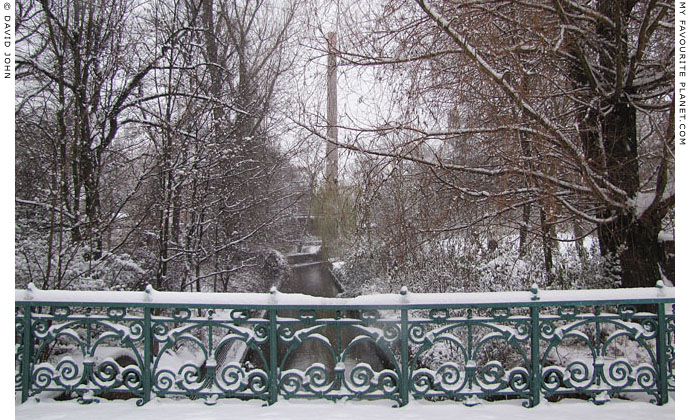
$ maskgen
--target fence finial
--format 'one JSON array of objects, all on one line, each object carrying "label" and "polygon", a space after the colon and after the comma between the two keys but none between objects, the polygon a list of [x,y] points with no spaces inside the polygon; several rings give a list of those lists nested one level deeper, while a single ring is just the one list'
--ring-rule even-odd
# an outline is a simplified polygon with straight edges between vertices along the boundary
[{"label": "fence finial", "polygon": [[662,281],[664,280],[658,280],[656,283],[656,287],[660,289],[663,289],[665,286],[664,282]]},{"label": "fence finial", "polygon": [[400,290],[400,294],[404,296],[407,295],[408,292],[408,288],[406,286],[402,286]]},{"label": "fence finial", "polygon": [[537,284],[536,282],[532,284],[530,291],[532,294],[531,300],[535,301],[540,299],[539,295],[538,297],[539,291],[539,289]]},{"label": "fence finial", "polygon": [[33,292],[37,291],[38,290],[33,282],[29,282],[31,283],[27,284],[26,289],[29,293],[25,295],[25,299],[28,300],[32,300],[33,298]]}]

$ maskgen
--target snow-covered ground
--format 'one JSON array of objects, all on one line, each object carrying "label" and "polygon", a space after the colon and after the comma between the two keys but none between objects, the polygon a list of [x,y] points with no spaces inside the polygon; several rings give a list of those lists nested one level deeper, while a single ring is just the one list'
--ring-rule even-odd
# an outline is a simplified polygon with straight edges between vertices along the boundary
[{"label": "snow-covered ground", "polygon": [[141,407],[136,406],[134,400],[124,401],[104,401],[87,405],[81,405],[73,401],[43,401],[39,403],[31,401],[15,407],[15,419],[20,420],[55,420],[64,419],[119,420],[179,419],[190,420],[226,420],[230,418],[253,419],[305,420],[312,419],[326,420],[349,419],[365,420],[392,419],[400,420],[413,419],[457,419],[488,420],[493,419],[528,420],[586,420],[590,419],[611,420],[674,420],[675,401],[659,406],[645,402],[614,400],[600,406],[581,400],[566,400],[556,403],[545,402],[532,409],[523,408],[519,400],[484,403],[473,407],[451,402],[428,402],[414,401],[402,408],[392,408],[391,403],[382,401],[370,402],[287,401],[280,401],[273,406],[263,407],[261,401],[248,401],[224,400],[211,407],[200,401],[155,400]]}]

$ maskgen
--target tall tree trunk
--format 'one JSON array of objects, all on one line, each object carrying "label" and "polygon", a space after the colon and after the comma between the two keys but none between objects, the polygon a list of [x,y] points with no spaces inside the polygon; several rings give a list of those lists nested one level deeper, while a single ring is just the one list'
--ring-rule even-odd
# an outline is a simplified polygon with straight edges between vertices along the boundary
[{"label": "tall tree trunk", "polygon": [[[221,97],[222,86],[221,73],[216,35],[214,16],[214,0],[203,0],[202,9],[202,17],[204,29],[206,53],[207,59],[210,64],[209,70],[211,81],[211,94],[219,98]],[[213,113],[214,129],[218,129],[218,124],[222,117],[222,105],[219,103],[214,103],[213,108]],[[220,135],[217,131],[215,134]]]},{"label": "tall tree trunk", "polygon": [[584,264],[586,262],[587,252],[584,246],[584,232],[581,223],[581,221],[577,219],[573,221],[573,233],[574,237],[575,245],[578,255],[580,262]]},{"label": "tall tree trunk", "polygon": [[[608,73],[607,87],[615,88],[615,93],[601,104],[600,123],[606,172],[609,180],[615,185],[625,191],[630,200],[634,200],[640,186],[637,141],[637,125],[636,110],[629,101],[629,95],[635,95],[634,88],[620,88],[619,78],[624,76],[616,73]],[[599,226],[598,233],[603,253],[618,256],[621,267],[623,287],[632,287],[653,286],[659,277],[660,248],[657,237],[661,227],[661,220],[639,220],[633,209],[619,211],[614,221]],[[596,33],[605,40],[621,40],[617,43],[611,42],[603,45],[604,52],[601,56],[601,65],[610,69],[628,65],[627,34],[623,28],[599,22]],[[599,3],[599,12],[617,22],[629,20],[633,2],[625,1],[613,1]],[[607,210],[603,214],[608,217],[612,213]],[[623,62],[617,63],[617,59]]]},{"label": "tall tree trunk", "polygon": [[531,203],[526,203],[522,208],[522,219],[519,230],[519,256],[522,257],[527,249],[527,244],[529,223],[531,210]]},{"label": "tall tree trunk", "polygon": [[552,226],[548,223],[545,209],[540,205],[540,220],[542,236],[542,244],[544,260],[544,266],[548,284],[553,282],[555,277],[553,267],[553,240],[551,239],[553,232]]},{"label": "tall tree trunk", "polygon": [[[597,24],[596,32],[599,37],[611,42],[601,43],[600,66],[612,70],[604,73],[604,80],[599,81],[611,90],[611,94],[598,103],[598,109],[583,107],[578,114],[578,129],[586,158],[598,172],[605,175],[608,181],[625,192],[630,202],[635,202],[640,186],[637,122],[636,110],[629,98],[634,97],[636,88],[623,86],[621,71],[629,66],[628,36],[625,28],[635,2],[621,0],[600,2],[597,11],[617,25],[612,25],[602,20]],[[597,230],[601,254],[616,257],[620,264],[623,287],[642,287],[653,286],[660,277],[659,264],[665,259],[662,247],[657,239],[666,210],[648,212],[644,218],[633,209],[607,209],[600,210],[598,217],[604,219],[614,217],[613,221],[598,225]],[[587,62],[575,41],[569,50],[573,56],[579,57],[578,63],[571,66],[570,75],[576,88],[589,88],[590,93],[595,89],[585,70]],[[581,103],[593,104],[592,97],[585,94]]]}]

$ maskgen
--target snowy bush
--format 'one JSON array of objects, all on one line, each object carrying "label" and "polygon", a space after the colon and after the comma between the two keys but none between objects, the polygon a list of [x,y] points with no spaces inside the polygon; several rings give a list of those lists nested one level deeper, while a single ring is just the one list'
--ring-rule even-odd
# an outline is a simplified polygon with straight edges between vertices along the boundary
[{"label": "snowy bush", "polygon": [[90,259],[90,249],[84,245],[74,244],[65,241],[60,252],[56,238],[51,246],[47,238],[29,230],[18,224],[16,229],[15,256],[15,287],[22,288],[32,282],[41,289],[104,290],[143,290],[149,274],[142,266],[142,262],[126,253],[116,253],[104,252],[99,259]]},{"label": "snowy bush", "polygon": [[563,242],[553,250],[553,268],[550,274],[545,271],[543,254],[540,247],[526,247],[521,256],[516,237],[509,237],[495,241],[496,249],[483,245],[489,242],[487,238],[459,235],[455,237],[429,241],[402,260],[394,258],[384,242],[354,240],[335,273],[349,295],[396,292],[404,285],[414,292],[474,292],[528,290],[534,282],[542,289],[580,289],[620,287],[620,268],[615,259],[601,256],[594,240],[580,255],[573,243]]},{"label": "snowy bush", "polygon": [[345,291],[340,296],[347,297],[352,297],[362,295],[381,293],[387,293],[392,291],[391,279],[387,274],[383,263],[375,257],[373,253],[368,252],[364,247],[358,246],[349,248],[343,262],[333,266],[332,273]]}]

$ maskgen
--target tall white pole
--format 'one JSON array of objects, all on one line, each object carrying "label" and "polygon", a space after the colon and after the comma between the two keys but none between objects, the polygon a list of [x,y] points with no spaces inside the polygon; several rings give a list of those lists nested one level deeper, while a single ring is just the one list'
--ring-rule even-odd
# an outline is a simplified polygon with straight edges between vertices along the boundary
[{"label": "tall white pole", "polygon": [[329,185],[337,185],[338,181],[338,152],[336,144],[338,140],[337,116],[337,64],[336,60],[337,40],[336,33],[332,32],[328,34],[328,52],[327,75],[327,135],[328,141],[326,147],[326,180]]}]

